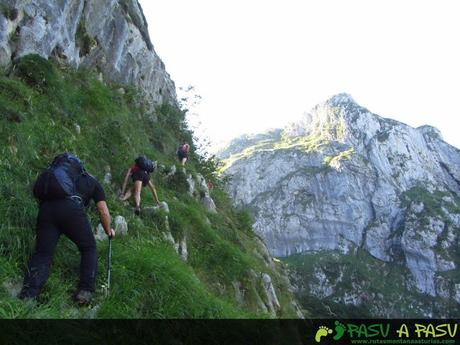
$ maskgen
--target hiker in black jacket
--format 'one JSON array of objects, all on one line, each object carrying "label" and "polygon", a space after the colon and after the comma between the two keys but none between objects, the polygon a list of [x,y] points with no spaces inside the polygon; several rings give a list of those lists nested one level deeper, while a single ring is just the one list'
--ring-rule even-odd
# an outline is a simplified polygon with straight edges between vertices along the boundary
[{"label": "hiker in black jacket", "polygon": [[[34,187],[34,194],[40,201],[39,211],[37,219],[35,251],[30,260],[24,280],[24,285],[20,295],[22,299],[30,298],[35,299],[39,294],[49,275],[49,269],[58,240],[61,234],[65,235],[76,244],[81,254],[80,269],[80,280],[77,292],[74,297],[78,304],[88,304],[91,300],[92,294],[95,290],[97,271],[97,261],[96,244],[91,225],[85,211],[91,200],[95,202],[103,228],[109,237],[115,236],[115,231],[110,227],[111,221],[110,214],[106,203],[104,190],[98,181],[84,170],[81,162],[76,156],[66,153],[55,158],[52,165],[37,180]],[[72,178],[67,180],[74,192],[60,195],[69,185],[63,187],[63,180],[73,174]],[[69,173],[69,168],[73,163],[77,166],[78,173]],[[50,177],[45,175],[50,171],[54,171]],[[62,177],[63,171],[66,176]],[[81,169],[77,165],[81,164]]]}]

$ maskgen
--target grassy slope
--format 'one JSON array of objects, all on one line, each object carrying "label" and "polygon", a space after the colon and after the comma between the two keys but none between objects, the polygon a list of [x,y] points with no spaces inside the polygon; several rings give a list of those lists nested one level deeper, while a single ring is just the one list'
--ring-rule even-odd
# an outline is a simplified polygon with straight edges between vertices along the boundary
[{"label": "grassy slope", "polygon": [[[175,163],[175,149],[181,140],[191,141],[192,134],[183,127],[184,114],[174,107],[162,105],[152,115],[147,112],[138,93],[127,86],[123,86],[125,92],[119,92],[120,85],[106,85],[98,81],[90,71],[76,71],[64,66],[56,66],[36,56],[29,56],[19,60],[10,76],[0,75],[0,214],[2,219],[0,230],[0,318],[61,318],[66,317],[141,318],[150,317],[165,318],[266,317],[251,299],[250,289],[258,289],[250,277],[249,270],[270,273],[283,306],[280,317],[295,317],[290,304],[291,296],[283,279],[274,269],[268,268],[260,256],[253,253],[260,251],[245,213],[235,211],[216,180],[212,195],[219,210],[219,215],[208,215],[200,203],[186,194],[180,184],[168,183],[165,179],[166,169],[159,168],[153,177],[161,200],[168,202],[171,210],[169,217],[172,233],[176,238],[186,236],[189,249],[188,263],[181,261],[171,245],[161,240],[162,218],[134,217],[131,208],[121,204],[116,197],[126,170],[136,156],[142,153],[155,158],[160,165],[169,166]],[[113,183],[105,188],[112,215],[123,215],[129,223],[129,236],[113,240],[112,290],[109,297],[105,297],[101,286],[105,284],[107,242],[98,243],[99,263],[98,292],[92,307],[76,309],[70,299],[78,278],[79,255],[77,248],[63,236],[59,242],[50,275],[39,303],[21,301],[11,296],[5,286],[19,283],[34,242],[34,229],[37,206],[31,194],[31,187],[37,175],[55,155],[64,151],[73,151],[84,160],[88,171],[102,181],[107,165],[111,168]],[[244,306],[236,305],[232,281],[243,281],[248,291]],[[193,173],[200,172],[210,177],[209,171],[193,154],[188,169]],[[153,204],[153,200],[148,191],[143,191],[143,205]],[[97,224],[97,216],[92,208],[89,212],[93,225]],[[76,129],[77,123],[81,130],[79,135]]]}]

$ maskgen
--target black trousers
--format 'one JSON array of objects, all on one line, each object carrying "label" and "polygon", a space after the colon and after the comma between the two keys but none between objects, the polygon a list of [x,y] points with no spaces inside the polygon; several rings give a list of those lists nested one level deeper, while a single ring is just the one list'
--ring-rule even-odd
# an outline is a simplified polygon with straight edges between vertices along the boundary
[{"label": "black trousers", "polygon": [[97,261],[96,244],[88,218],[83,207],[74,201],[70,200],[57,200],[55,201],[48,201],[41,204],[37,220],[36,237],[36,244],[35,251],[30,260],[24,281],[24,287],[22,293],[22,297],[34,297],[38,296],[49,275],[49,269],[58,240],[61,234],[65,235],[76,244],[81,254],[80,269],[80,277],[79,288],[85,290],[94,291],[97,274]]}]

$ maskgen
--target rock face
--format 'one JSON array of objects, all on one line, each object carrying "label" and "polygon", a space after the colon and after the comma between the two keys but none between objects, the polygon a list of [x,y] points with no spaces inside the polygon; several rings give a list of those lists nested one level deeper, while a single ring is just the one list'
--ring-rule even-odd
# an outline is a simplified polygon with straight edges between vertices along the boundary
[{"label": "rock face", "polygon": [[280,305],[274,288],[272,282],[271,278],[268,274],[264,273],[262,276],[261,280],[261,284],[263,288],[265,295],[267,308],[272,314],[276,315],[276,311],[280,309]]},{"label": "rock face", "polygon": [[210,194],[211,194],[208,186],[205,179],[202,175],[198,173],[196,174],[188,173],[186,169],[182,168],[177,170],[174,164],[169,170],[169,172],[166,177],[168,183],[175,186],[177,188],[181,188],[177,186],[182,185],[182,188],[192,197],[199,199],[204,208],[209,212],[215,214],[217,213],[217,209],[215,203]]},{"label": "rock face", "polygon": [[108,240],[108,237],[104,230],[103,225],[99,223],[96,228],[94,233],[95,237],[96,240],[101,241]]},{"label": "rock face", "polygon": [[32,53],[38,54],[46,58],[52,57],[74,66],[82,66],[96,69],[108,80],[137,86],[146,93],[146,98],[152,105],[164,102],[175,102],[176,96],[174,84],[166,71],[163,63],[155,52],[149,37],[146,21],[141,8],[137,0],[102,0],[98,1],[74,0],[51,1],[45,0],[2,0],[0,15],[0,67],[10,63],[12,59]]},{"label": "rock face", "polygon": [[[117,237],[118,236],[126,236],[128,233],[128,226],[127,222],[123,216],[117,215],[114,220],[114,229]],[[101,223],[99,223],[96,228],[95,231],[95,236],[96,240],[101,241],[108,240],[108,237],[104,230],[104,229]]]},{"label": "rock face", "polygon": [[116,234],[121,235],[127,235],[128,233],[128,225],[124,217],[119,215],[117,217],[116,215],[114,222],[115,226],[115,230]]},{"label": "rock face", "polygon": [[[220,155],[226,162],[224,175],[232,175],[228,190],[238,206],[250,207],[255,217],[254,229],[264,238],[272,255],[284,257],[300,254],[335,252],[341,257],[366,253],[372,264],[397,265],[409,273],[403,284],[406,291],[413,289],[422,296],[441,297],[448,301],[455,300],[457,292],[455,285],[460,282],[458,249],[460,234],[460,151],[443,141],[439,131],[429,126],[413,128],[402,123],[375,115],[359,105],[349,95],[340,94],[317,106],[298,123],[261,135],[236,139]],[[327,271],[312,266],[308,292],[323,300],[337,293],[336,283],[343,271],[333,278],[327,276]],[[359,289],[357,285],[336,298],[339,303],[361,305],[370,299],[354,293]],[[415,315],[429,315],[432,311],[427,307]],[[445,310],[438,310],[437,315],[451,315]],[[392,315],[410,315],[398,311],[393,310]],[[382,309],[376,313],[384,314]]]}]

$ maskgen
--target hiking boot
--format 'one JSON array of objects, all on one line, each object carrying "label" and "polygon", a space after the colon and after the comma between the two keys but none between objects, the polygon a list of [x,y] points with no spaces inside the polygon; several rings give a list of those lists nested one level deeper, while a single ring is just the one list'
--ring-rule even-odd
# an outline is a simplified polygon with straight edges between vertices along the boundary
[{"label": "hiking boot", "polygon": [[140,214],[140,207],[136,207],[134,212],[135,214],[135,215],[139,216]]},{"label": "hiking boot", "polygon": [[92,292],[90,291],[84,290],[80,290],[75,296],[75,301],[80,305],[87,305],[91,302],[92,296]]},{"label": "hiking boot", "polygon": [[35,301],[38,299],[38,295],[33,293],[27,289],[23,288],[19,294],[18,297],[20,299],[26,301],[30,300]]}]

